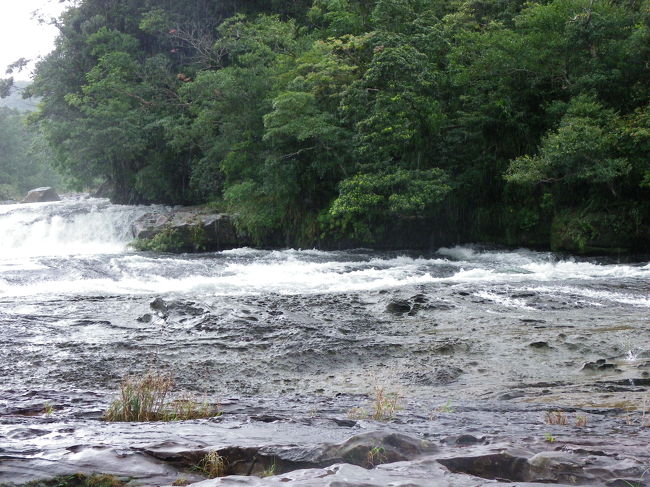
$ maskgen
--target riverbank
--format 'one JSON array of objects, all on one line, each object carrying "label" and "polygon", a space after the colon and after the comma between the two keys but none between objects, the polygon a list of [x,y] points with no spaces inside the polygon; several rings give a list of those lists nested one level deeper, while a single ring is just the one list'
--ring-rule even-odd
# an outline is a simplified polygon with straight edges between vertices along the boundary
[{"label": "riverbank", "polygon": [[441,247],[477,242],[486,245],[498,245],[507,248],[524,247],[557,252],[569,252],[577,255],[610,256],[642,255],[650,253],[650,228],[639,226],[635,229],[627,228],[633,223],[622,216],[610,215],[590,214],[582,215],[570,213],[560,215],[534,231],[514,228],[508,223],[507,214],[496,218],[470,220],[468,216],[456,215],[458,221],[450,222],[449,215],[434,219],[393,219],[376,232],[376,238],[371,241],[336,237],[324,234],[312,240],[296,239],[288,235],[276,235],[258,241],[239,227],[236,215],[214,211],[208,206],[182,207],[159,207],[140,217],[132,226],[132,232],[135,238],[133,245],[135,249],[168,252],[190,252],[217,251],[243,247],[280,248],[294,247],[315,248],[326,250],[339,250],[369,247],[378,250],[405,250],[434,251]]}]

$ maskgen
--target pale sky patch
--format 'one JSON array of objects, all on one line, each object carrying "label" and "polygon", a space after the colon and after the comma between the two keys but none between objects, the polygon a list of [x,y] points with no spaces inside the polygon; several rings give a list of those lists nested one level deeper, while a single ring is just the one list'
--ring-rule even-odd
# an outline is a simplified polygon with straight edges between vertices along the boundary
[{"label": "pale sky patch", "polygon": [[[68,3],[61,3],[57,0],[17,0],[19,1],[3,2],[0,18],[0,78],[8,77],[5,72],[7,66],[22,57],[34,60],[49,53],[54,47],[54,39],[59,31],[53,26],[39,23],[34,16],[34,12],[45,18],[58,17]],[[13,77],[18,80],[29,80],[35,64],[31,63],[26,69],[19,73],[14,72]]]}]

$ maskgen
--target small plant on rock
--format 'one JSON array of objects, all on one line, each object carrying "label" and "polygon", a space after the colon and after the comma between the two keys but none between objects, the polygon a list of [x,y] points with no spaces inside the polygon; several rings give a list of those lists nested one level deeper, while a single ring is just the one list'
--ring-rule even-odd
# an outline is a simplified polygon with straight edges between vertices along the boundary
[{"label": "small plant on rock", "polygon": [[365,408],[359,407],[354,407],[354,408],[349,409],[347,414],[350,419],[356,420],[360,420],[367,419],[368,417],[368,412]]},{"label": "small plant on rock", "polygon": [[575,426],[578,427],[586,427],[588,422],[587,416],[583,415],[576,415],[575,420]]},{"label": "small plant on rock", "polygon": [[367,410],[362,407],[356,407],[349,410],[347,415],[352,419],[372,419],[378,421],[390,421],[394,419],[397,412],[401,410],[402,395],[397,392],[389,392],[382,386],[374,385],[374,397],[371,405],[371,409]]},{"label": "small plant on rock", "polygon": [[274,459],[273,463],[267,468],[262,472],[260,476],[264,478],[265,477],[269,477],[273,476],[277,474],[277,465],[275,459]]},{"label": "small plant on rock", "polygon": [[446,400],[448,401],[443,405],[442,405],[437,408],[437,412],[446,413],[454,413],[454,408],[453,408],[450,400]]},{"label": "small plant on rock", "polygon": [[559,411],[546,411],[544,418],[546,423],[554,425],[568,425],[568,418],[565,412]]},{"label": "small plant on rock", "polygon": [[386,452],[384,448],[379,446],[375,446],[369,450],[366,456],[366,464],[367,468],[372,468],[378,465],[382,464],[387,463],[388,459]]},{"label": "small plant on rock", "polygon": [[190,484],[192,482],[185,477],[181,476],[180,476],[170,485],[175,486],[186,486]]},{"label": "small plant on rock", "polygon": [[106,421],[127,422],[165,421],[176,421],[211,417],[220,414],[206,402],[198,402],[191,396],[186,395],[176,400],[171,399],[171,393],[173,386],[173,379],[169,374],[151,371],[141,376],[128,376],[121,383],[119,397],[109,407],[103,416]]},{"label": "small plant on rock", "polygon": [[210,404],[206,400],[200,401],[192,394],[185,394],[177,399],[171,401],[168,414],[169,416],[169,420],[184,420],[197,419],[215,416],[221,414],[217,412],[216,415]]},{"label": "small plant on rock", "polygon": [[226,473],[226,464],[225,460],[218,452],[213,450],[207,453],[202,459],[197,466],[197,469],[204,475],[209,478],[215,478],[224,476]]},{"label": "small plant on rock", "polygon": [[171,375],[151,371],[140,377],[128,376],[122,382],[120,388],[120,397],[113,402],[105,414],[105,419],[109,421],[157,421],[163,419],[168,396],[173,386],[173,380]]},{"label": "small plant on rock", "polygon": [[553,443],[557,440],[556,439],[551,433],[546,433],[545,436],[544,441],[548,442],[549,443]]},{"label": "small plant on rock", "polygon": [[379,421],[389,421],[394,419],[397,412],[404,408],[401,407],[402,397],[398,392],[387,392],[384,387],[375,385],[374,389],[375,397],[374,395],[372,419]]}]

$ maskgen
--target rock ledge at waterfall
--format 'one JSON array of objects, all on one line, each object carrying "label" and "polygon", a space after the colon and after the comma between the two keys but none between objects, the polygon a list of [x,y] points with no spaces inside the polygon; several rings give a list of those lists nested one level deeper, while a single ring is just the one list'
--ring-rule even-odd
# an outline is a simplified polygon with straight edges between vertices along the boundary
[{"label": "rock ledge at waterfall", "polygon": [[61,199],[54,189],[50,187],[41,187],[30,190],[22,201],[22,203],[52,202],[57,201]]},{"label": "rock ledge at waterfall", "polygon": [[160,209],[144,214],[132,224],[132,233],[136,240],[134,247],[140,250],[161,250],[174,252],[223,250],[251,245],[250,237],[236,228],[232,216],[228,214],[210,212],[203,207],[184,207],[171,209]]}]

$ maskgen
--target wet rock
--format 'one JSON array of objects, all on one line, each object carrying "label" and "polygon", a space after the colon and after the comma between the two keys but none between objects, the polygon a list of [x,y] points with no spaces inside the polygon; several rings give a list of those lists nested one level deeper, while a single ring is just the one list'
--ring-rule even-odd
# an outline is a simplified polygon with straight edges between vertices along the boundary
[{"label": "wet rock", "polygon": [[22,201],[22,203],[30,203],[45,202],[60,201],[60,197],[53,188],[49,187],[42,187],[30,190]]},{"label": "wet rock", "polygon": [[547,451],[538,453],[529,459],[530,473],[529,471],[530,478],[539,481],[568,481],[572,483],[576,483],[577,478],[584,477],[583,470],[586,461],[584,457],[581,458],[572,454],[559,451]]},{"label": "wet rock", "polygon": [[469,474],[486,479],[516,481],[514,482],[524,482],[530,480],[530,466],[526,455],[519,452],[507,452],[502,452],[444,458],[437,460],[443,465],[447,467],[451,472]]},{"label": "wet rock", "polygon": [[167,315],[169,310],[167,304],[162,298],[158,297],[156,298],[150,302],[150,308],[158,314],[163,315],[163,316]]},{"label": "wet rock", "polygon": [[398,300],[396,299],[389,302],[386,306],[386,312],[397,315],[405,314],[411,311],[411,305],[408,301],[404,300]]},{"label": "wet rock", "polygon": [[149,313],[147,313],[137,318],[137,321],[140,322],[145,323],[149,323],[151,322],[153,318],[151,314]]},{"label": "wet rock", "polygon": [[462,487],[477,486],[476,480],[459,478],[452,475],[433,461],[426,462],[384,465],[371,470],[348,464],[336,464],[322,469],[304,469],[266,478],[262,478],[251,476],[233,476],[209,480],[190,485],[192,487],[213,487],[230,486],[263,487],[277,486],[296,487],[385,487],[389,486],[398,487]]},{"label": "wet rock", "polygon": [[426,453],[431,453],[437,450],[435,446],[427,441],[396,433],[388,433],[384,431],[375,431],[354,436],[342,444],[324,447],[313,459],[313,463],[322,464],[344,462],[365,467],[371,467],[381,463],[390,463],[413,459]]},{"label": "wet rock", "polygon": [[422,385],[444,385],[453,383],[464,373],[463,369],[454,366],[442,365],[441,366],[432,371],[422,372],[409,372],[401,376],[411,382],[412,382]]},{"label": "wet rock", "polygon": [[617,368],[615,364],[607,362],[605,359],[599,359],[593,362],[585,362],[581,368],[581,371],[603,371],[614,370]]},{"label": "wet rock", "polygon": [[173,236],[174,246],[170,246],[167,250],[172,252],[189,251],[207,251],[222,250],[253,245],[250,237],[236,228],[233,217],[227,214],[205,212],[205,208],[199,207],[185,207],[175,210],[161,210],[143,215],[132,224],[131,231],[135,238],[141,241],[148,241],[164,232],[169,236]]},{"label": "wet rock", "polygon": [[542,350],[547,350],[551,348],[547,341],[537,341],[529,344],[528,346],[535,349]]},{"label": "wet rock", "polygon": [[486,438],[484,436],[479,438],[475,436],[468,434],[457,435],[448,437],[443,440],[444,443],[448,445],[464,446],[469,445],[481,443],[485,442]]}]

